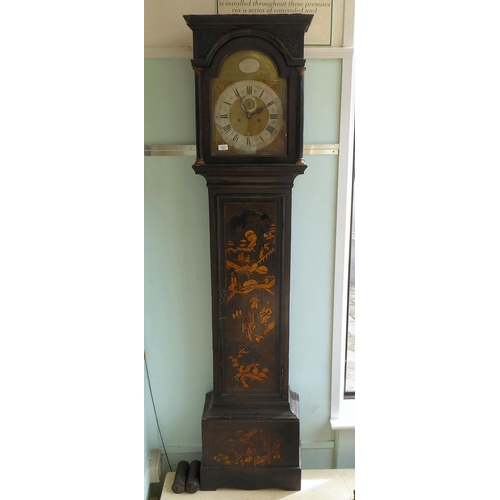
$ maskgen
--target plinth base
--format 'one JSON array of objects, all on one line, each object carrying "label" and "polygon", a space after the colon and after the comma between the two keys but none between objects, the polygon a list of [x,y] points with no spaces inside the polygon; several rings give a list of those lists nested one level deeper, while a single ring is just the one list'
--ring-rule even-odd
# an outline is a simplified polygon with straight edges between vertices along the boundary
[{"label": "plinth base", "polygon": [[271,488],[280,488],[284,490],[288,490],[297,491],[301,489],[301,469],[298,467],[258,467],[252,468],[230,467],[223,467],[219,468],[201,466],[201,489],[204,491],[211,491],[221,488],[231,488],[247,490],[251,490]]},{"label": "plinth base", "polygon": [[222,487],[251,490],[269,488],[281,488],[285,490],[300,490],[301,480],[301,461],[299,427],[298,395],[290,391],[289,402],[275,404],[245,405],[233,406],[224,405],[214,406],[213,401],[213,393],[208,393],[202,420],[202,459],[200,483],[200,489],[205,491],[214,490]]}]

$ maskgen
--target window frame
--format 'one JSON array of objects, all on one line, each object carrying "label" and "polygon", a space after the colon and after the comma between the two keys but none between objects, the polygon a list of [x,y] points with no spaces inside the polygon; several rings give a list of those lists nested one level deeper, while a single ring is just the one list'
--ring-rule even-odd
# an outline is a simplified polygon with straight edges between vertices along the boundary
[{"label": "window frame", "polygon": [[[353,50],[343,56],[342,69],[342,87],[340,113],[340,127],[336,215],[334,285],[332,339],[332,364],[331,409],[330,425],[332,429],[346,429],[355,428],[355,398],[344,399],[346,351],[349,297],[349,277],[350,253],[352,197],[353,180],[354,134],[354,52]],[[344,47],[353,47],[354,29],[354,1],[345,0],[344,33]]]}]

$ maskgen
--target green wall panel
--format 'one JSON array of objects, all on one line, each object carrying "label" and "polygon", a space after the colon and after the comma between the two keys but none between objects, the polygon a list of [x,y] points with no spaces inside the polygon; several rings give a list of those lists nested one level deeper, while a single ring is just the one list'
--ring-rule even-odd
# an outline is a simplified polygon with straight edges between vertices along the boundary
[{"label": "green wall panel", "polygon": [[[192,170],[193,156],[175,157],[145,157],[145,347],[152,388],[161,431],[167,449],[176,451],[173,458],[181,459],[183,451],[190,456],[201,451],[201,417],[205,393],[212,389],[211,302],[209,250],[208,195],[204,179]],[[330,427],[331,351],[335,219],[338,156],[306,156],[307,168],[304,175],[297,177],[293,191],[292,217],[290,345],[290,387],[299,393],[301,408],[301,438],[304,445],[303,468],[333,467],[347,463],[354,454],[354,440],[344,442],[344,449],[334,449],[332,443],[334,434]],[[194,96],[194,75],[188,59],[146,59],[145,64],[145,144],[195,144]],[[307,60],[305,91],[305,144],[338,143],[340,98],[341,60]],[[150,446],[162,447],[149,396],[145,393],[145,433]],[[335,433],[340,443],[343,434],[349,430]]]}]

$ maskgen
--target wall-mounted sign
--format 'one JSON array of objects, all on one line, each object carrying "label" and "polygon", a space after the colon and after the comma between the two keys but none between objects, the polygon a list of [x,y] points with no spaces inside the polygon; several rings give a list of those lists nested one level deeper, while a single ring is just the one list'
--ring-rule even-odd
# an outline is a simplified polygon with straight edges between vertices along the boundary
[{"label": "wall-mounted sign", "polygon": [[270,14],[314,14],[314,18],[308,31],[305,35],[305,45],[315,45],[330,46],[332,39],[332,0],[301,1],[291,0],[217,0],[217,14],[259,14],[263,15]]}]

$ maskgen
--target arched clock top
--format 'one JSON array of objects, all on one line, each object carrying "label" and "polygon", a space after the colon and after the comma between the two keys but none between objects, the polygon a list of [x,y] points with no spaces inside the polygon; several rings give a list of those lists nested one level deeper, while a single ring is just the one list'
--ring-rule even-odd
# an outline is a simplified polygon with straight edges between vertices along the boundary
[{"label": "arched clock top", "polygon": [[[249,55],[247,67],[244,67],[240,57],[235,58],[238,68],[233,68],[233,73],[238,70],[244,74],[253,75],[260,72],[260,78],[266,78],[265,72],[272,73],[266,76],[274,78],[275,77],[288,78],[290,73],[289,54],[284,46],[279,49],[272,43],[262,38],[257,38],[253,36],[243,36],[239,37],[235,37],[224,43],[217,45],[217,50],[211,55],[209,75],[212,77],[223,76],[220,72],[228,72],[231,65],[230,57],[235,54],[242,54],[246,52],[251,52],[257,54],[257,59]],[[251,59],[259,61],[252,64]],[[305,60],[300,60],[303,67]]]},{"label": "arched clock top", "polygon": [[280,76],[287,77],[290,67],[301,67],[305,65],[305,58],[294,58],[288,49],[282,42],[272,35],[260,30],[240,30],[223,36],[217,40],[208,52],[204,60],[196,60],[194,65],[202,67],[217,67],[222,62],[217,60],[219,54],[250,49],[255,50],[259,50],[270,55],[273,59],[279,68]]},{"label": "arched clock top", "polygon": [[284,57],[288,66],[304,66],[304,35],[313,19],[313,15],[303,14],[285,14],[281,15],[184,15],[185,23],[194,31],[193,46],[193,66],[210,66],[213,57],[224,44],[233,39],[248,36],[264,40],[273,45]]}]

